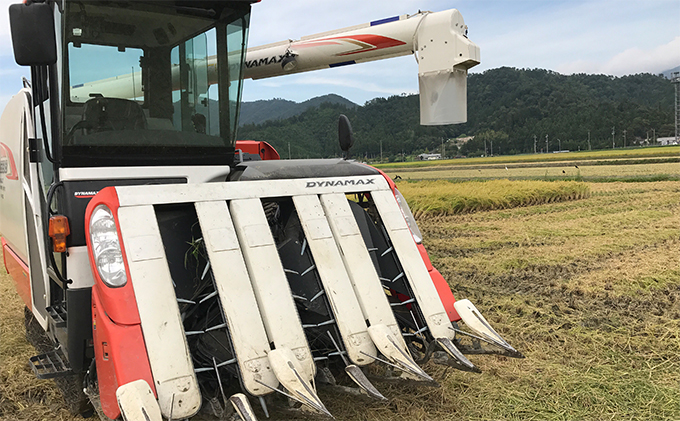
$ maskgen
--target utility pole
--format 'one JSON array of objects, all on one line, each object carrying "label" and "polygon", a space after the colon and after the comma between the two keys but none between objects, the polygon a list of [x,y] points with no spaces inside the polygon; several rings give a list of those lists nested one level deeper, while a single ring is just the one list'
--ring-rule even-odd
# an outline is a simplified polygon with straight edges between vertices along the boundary
[{"label": "utility pole", "polygon": [[623,131],[623,146],[625,150],[626,144],[626,135],[627,131],[625,128]]},{"label": "utility pole", "polygon": [[380,139],[380,163],[384,162],[383,161],[383,154],[382,143],[382,139]]},{"label": "utility pole", "polygon": [[671,81],[675,86],[675,139],[676,143],[680,141],[680,72],[673,72],[671,75]]},{"label": "utility pole", "polygon": [[537,139],[536,135],[533,136],[534,142],[534,154],[538,153],[537,152]]},{"label": "utility pole", "polygon": [[291,157],[291,153],[290,142],[288,142],[288,158],[290,161]]},{"label": "utility pole", "polygon": [[615,128],[613,125],[612,130],[612,139],[613,145],[612,147],[614,150],[615,146]]},{"label": "utility pole", "polygon": [[557,141],[558,139],[558,151],[562,151],[561,146],[561,141],[558,137]]},{"label": "utility pole", "polygon": [[493,141],[491,138],[490,143],[490,156],[494,157],[493,156]]},{"label": "utility pole", "polygon": [[444,159],[445,155],[445,149],[443,136],[441,140],[442,150],[442,159]]},{"label": "utility pole", "polygon": [[592,150],[591,145],[590,130],[588,130],[588,146],[589,150]]},{"label": "utility pole", "polygon": [[655,129],[652,129],[653,133],[653,139],[652,137],[653,143],[654,144],[656,144],[656,140]]},{"label": "utility pole", "polygon": [[546,141],[546,153],[549,153],[549,138],[547,133],[545,137]]},{"label": "utility pole", "polygon": [[487,143],[485,138],[484,141],[484,149],[485,147],[484,154],[486,156],[488,156],[487,149]]}]

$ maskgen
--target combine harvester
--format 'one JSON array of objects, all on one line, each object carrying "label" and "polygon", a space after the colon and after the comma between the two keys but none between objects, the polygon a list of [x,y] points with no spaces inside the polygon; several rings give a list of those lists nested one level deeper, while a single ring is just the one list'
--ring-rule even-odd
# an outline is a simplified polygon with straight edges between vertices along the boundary
[{"label": "combine harvester", "polygon": [[[269,77],[415,53],[419,66],[422,123],[445,124],[466,121],[466,70],[479,62],[479,48],[466,38],[467,29],[458,10],[404,16],[245,51],[251,1],[63,1],[11,5],[11,30],[16,62],[31,67],[31,81],[10,101],[0,120],[0,227],[5,265],[26,305],[27,328],[51,345],[29,361],[38,378],[57,378],[60,385],[84,386],[81,402],[91,401],[102,419],[149,420],[193,418],[205,412],[225,418],[233,406],[243,420],[255,420],[250,402],[259,402],[265,415],[276,394],[330,417],[316,392],[317,386],[356,385],[351,390],[385,400],[378,388],[382,380],[437,384],[420,366],[429,360],[471,372],[479,371],[463,354],[522,356],[498,335],[468,300],[456,301],[443,277],[432,267],[413,216],[395,185],[380,170],[345,159],[278,161],[278,154],[264,142],[235,142],[243,78]],[[347,155],[353,140],[349,123],[341,117],[339,127],[341,148]]]}]

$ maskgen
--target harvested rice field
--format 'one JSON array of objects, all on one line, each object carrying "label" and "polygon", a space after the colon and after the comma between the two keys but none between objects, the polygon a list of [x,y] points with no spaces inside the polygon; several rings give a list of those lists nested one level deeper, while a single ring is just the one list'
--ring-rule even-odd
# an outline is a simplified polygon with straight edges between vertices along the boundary
[{"label": "harvested rice field", "polygon": [[412,169],[385,169],[385,172],[393,178],[398,176],[404,180],[427,180],[436,179],[464,181],[468,180],[501,179],[520,180],[524,179],[543,180],[572,180],[601,182],[606,181],[642,181],[663,179],[670,180],[680,180],[680,161],[676,162],[654,163],[643,164],[639,162],[632,164],[600,165],[579,165],[572,163],[560,163],[560,165],[538,166],[512,165],[476,166],[472,168],[468,166],[455,166],[442,169],[435,167]]},{"label": "harvested rice field", "polygon": [[[442,386],[435,388],[375,383],[390,402],[383,403],[322,389],[319,395],[338,420],[667,420],[680,420],[680,181],[574,183],[575,191],[561,199],[512,203],[496,208],[473,208],[458,213],[420,207],[419,202],[459,184],[478,196],[482,190],[478,184],[430,181],[419,191],[419,183],[398,183],[405,196],[418,209],[417,218],[433,263],[448,281],[457,299],[469,298],[508,341],[527,356],[524,360],[497,356],[469,356],[483,370],[482,374],[466,373],[428,363],[425,368]],[[34,379],[26,360],[36,352],[24,340],[23,307],[4,271],[0,281],[0,421],[39,420],[61,421],[81,419],[70,415],[53,383]],[[503,181],[493,190],[488,183],[488,197],[513,189],[538,194],[526,181]],[[271,419],[316,419],[300,413],[276,412]]]}]

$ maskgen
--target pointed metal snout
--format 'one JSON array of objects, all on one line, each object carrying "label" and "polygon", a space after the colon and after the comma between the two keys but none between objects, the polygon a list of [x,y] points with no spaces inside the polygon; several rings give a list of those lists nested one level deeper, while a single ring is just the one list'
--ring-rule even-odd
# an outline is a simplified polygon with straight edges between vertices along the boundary
[{"label": "pointed metal snout", "polygon": [[258,421],[247,398],[243,393],[239,393],[231,396],[229,400],[236,411],[238,415],[242,421]]},{"label": "pointed metal snout", "polygon": [[380,400],[387,401],[387,398],[382,395],[368,379],[363,372],[358,366],[352,364],[345,367],[345,371],[351,379],[365,391],[368,395],[372,397]]},{"label": "pointed metal snout", "polygon": [[345,370],[349,377],[363,390],[371,397],[381,400],[387,400],[368,379],[363,372],[358,366],[349,363],[332,334],[328,330],[328,335],[341,358],[346,366]]},{"label": "pointed metal snout", "polygon": [[479,373],[481,373],[481,370],[468,360],[452,342],[449,338],[437,338],[436,341],[446,353],[450,356],[461,366],[468,371]]},{"label": "pointed metal snout", "polygon": [[[331,418],[335,418],[325,407],[308,380],[303,378],[300,374],[302,370],[295,356],[291,350],[284,348],[278,348],[269,352],[268,356],[273,371],[276,377],[289,393],[285,395]],[[264,385],[280,393],[284,393],[279,390],[267,385]]]},{"label": "pointed metal snout", "polygon": [[[423,379],[428,382],[434,382],[434,379],[427,374],[424,370],[415,363],[403,344],[403,340],[398,342],[390,330],[387,325],[375,325],[368,328],[369,334],[376,347],[380,352],[383,355],[400,369]],[[401,341],[402,346],[398,345]]]},{"label": "pointed metal snout", "polygon": [[469,300],[465,299],[454,302],[454,307],[463,321],[468,327],[486,341],[507,351],[507,356],[518,358],[524,358],[523,354],[516,350],[497,333],[483,316]]}]

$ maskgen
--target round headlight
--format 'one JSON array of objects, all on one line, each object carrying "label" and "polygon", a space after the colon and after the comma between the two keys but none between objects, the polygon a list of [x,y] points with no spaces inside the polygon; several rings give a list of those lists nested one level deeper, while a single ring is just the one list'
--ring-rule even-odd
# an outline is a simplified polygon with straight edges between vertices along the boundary
[{"label": "round headlight", "polygon": [[115,220],[110,209],[104,205],[99,205],[94,210],[89,221],[91,248],[98,273],[103,282],[110,287],[120,287],[126,284],[127,280],[126,272],[116,225]]}]

